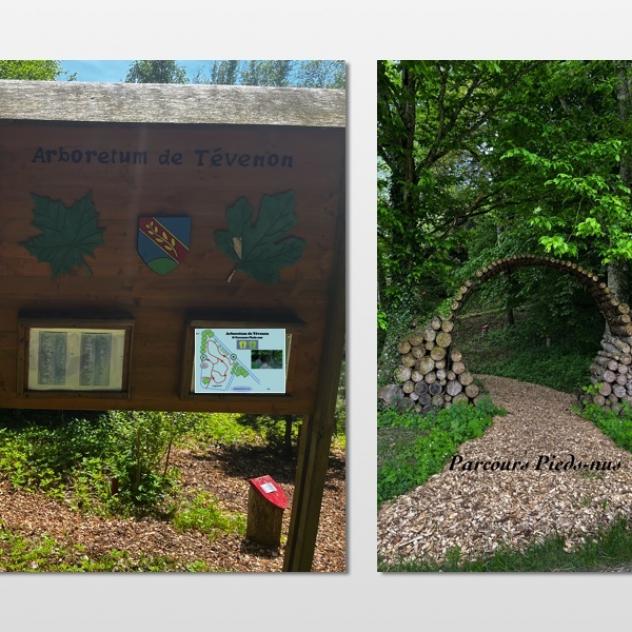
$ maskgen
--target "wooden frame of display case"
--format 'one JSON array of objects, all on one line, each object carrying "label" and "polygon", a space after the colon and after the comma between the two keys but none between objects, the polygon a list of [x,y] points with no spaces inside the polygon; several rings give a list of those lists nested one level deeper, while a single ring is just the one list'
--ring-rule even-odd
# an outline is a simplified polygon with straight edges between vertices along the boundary
[{"label": "wooden frame of display case", "polygon": [[[115,318],[106,319],[72,318],[33,318],[25,317],[18,320],[18,394],[25,397],[44,398],[60,398],[58,399],[81,397],[100,398],[117,398],[128,399],[132,397],[130,379],[133,348],[134,320]],[[125,337],[123,351],[121,389],[87,389],[76,390],[64,388],[56,389],[52,388],[39,390],[29,388],[30,354],[31,329],[59,329],[71,331],[109,330],[114,331],[123,331]]]}]

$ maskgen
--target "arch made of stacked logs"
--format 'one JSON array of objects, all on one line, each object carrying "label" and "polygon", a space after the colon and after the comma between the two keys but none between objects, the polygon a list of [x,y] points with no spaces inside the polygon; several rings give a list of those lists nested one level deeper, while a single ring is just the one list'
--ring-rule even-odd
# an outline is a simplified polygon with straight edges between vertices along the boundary
[{"label": "arch made of stacked logs", "polygon": [[412,409],[421,413],[446,407],[458,402],[476,402],[481,391],[466,367],[461,354],[453,345],[452,334],[456,317],[470,296],[482,283],[504,272],[509,273],[515,268],[543,266],[573,275],[589,292],[607,323],[609,331],[602,337],[600,350],[591,365],[591,381],[595,386],[595,392],[588,398],[597,405],[621,411],[623,401],[632,404],[632,320],[629,306],[621,302],[605,283],[596,275],[573,262],[538,256],[524,255],[497,260],[480,269],[458,289],[451,302],[451,312],[446,316],[435,316],[421,328],[412,332],[399,343],[400,364],[394,373],[398,391],[397,398],[401,409]]}]

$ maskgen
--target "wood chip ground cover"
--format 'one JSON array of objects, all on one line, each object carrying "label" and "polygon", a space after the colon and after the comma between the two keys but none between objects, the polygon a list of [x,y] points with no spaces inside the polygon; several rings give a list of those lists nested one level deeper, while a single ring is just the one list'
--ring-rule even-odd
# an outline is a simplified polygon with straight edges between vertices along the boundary
[{"label": "wood chip ground cover", "polygon": [[[62,502],[40,493],[33,493],[13,488],[7,480],[0,480],[0,522],[13,533],[34,539],[46,535],[67,546],[80,545],[91,559],[98,559],[113,550],[126,552],[131,560],[146,557],[163,557],[174,561],[174,568],[183,570],[192,563],[202,561],[209,568],[220,571],[257,572],[282,570],[283,550],[273,551],[248,543],[240,535],[222,534],[214,539],[195,531],[178,531],[166,521],[156,519],[104,518],[75,511]],[[235,448],[217,447],[207,451],[179,450],[175,456],[175,464],[182,470],[183,495],[191,498],[201,491],[207,491],[219,498],[223,508],[229,511],[247,512],[248,478],[268,473],[282,484],[291,502],[294,485],[294,464],[283,463],[265,448],[244,446]],[[346,567],[345,466],[344,453],[332,451],[324,495],[313,570],[321,572],[344,572]],[[290,513],[289,508],[284,517],[282,545],[286,540]],[[4,567],[0,556],[0,571]]]},{"label": "wood chip ground cover", "polygon": [[[532,466],[523,471],[450,471],[449,464],[420,487],[383,505],[379,513],[378,551],[381,562],[392,564],[405,560],[429,560],[443,563],[450,551],[459,548],[463,559],[473,559],[490,554],[502,546],[520,550],[554,535],[562,535],[569,551],[621,517],[632,519],[632,455],[618,447],[592,424],[571,412],[574,397],[549,388],[505,378],[478,375],[490,392],[495,403],[508,411],[507,416],[496,418],[483,437],[463,444],[458,452],[468,460],[529,460]],[[556,455],[561,458],[569,454],[588,462],[595,460],[621,462],[621,467],[615,471],[535,471],[534,466],[539,455]]]}]

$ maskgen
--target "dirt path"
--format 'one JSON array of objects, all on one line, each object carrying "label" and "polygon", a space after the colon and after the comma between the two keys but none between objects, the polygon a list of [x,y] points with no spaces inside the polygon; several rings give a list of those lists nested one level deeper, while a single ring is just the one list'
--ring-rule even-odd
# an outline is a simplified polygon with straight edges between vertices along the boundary
[{"label": "dirt path", "polygon": [[[632,517],[632,455],[616,446],[591,423],[570,412],[574,397],[549,388],[500,377],[478,376],[490,392],[495,403],[509,411],[505,417],[497,417],[483,437],[463,444],[458,451],[465,461],[529,461],[528,469],[511,471],[450,471],[448,463],[444,471],[432,477],[423,485],[383,506],[379,514],[379,558],[391,563],[401,559],[430,559],[441,562],[449,550],[458,545],[464,558],[474,558],[492,552],[501,544],[520,549],[556,533],[565,537],[567,547],[572,548],[620,516]],[[617,471],[572,470],[552,471],[535,469],[540,455],[567,460],[569,453],[582,462],[603,461],[622,462]]]},{"label": "dirt path", "polygon": [[[211,569],[243,572],[282,571],[283,550],[274,552],[248,543],[241,536],[224,534],[213,540],[204,534],[196,531],[177,532],[168,522],[150,518],[140,520],[97,516],[78,512],[62,502],[40,493],[32,493],[12,488],[8,481],[0,479],[0,521],[14,532],[27,536],[48,535],[63,543],[82,545],[90,557],[95,559],[114,549],[125,551],[135,560],[145,556],[165,556],[178,561],[182,566],[198,560],[206,562]],[[248,478],[269,472],[286,490],[291,504],[294,466],[277,458],[266,449],[224,449],[218,447],[204,452],[180,450],[175,454],[175,462],[182,473],[183,494],[191,496],[204,489],[216,496],[226,510],[247,512]],[[340,572],[346,569],[345,469],[343,452],[331,456],[323,500],[320,524],[313,569],[322,572]],[[283,534],[288,535],[290,509],[284,513]]]}]

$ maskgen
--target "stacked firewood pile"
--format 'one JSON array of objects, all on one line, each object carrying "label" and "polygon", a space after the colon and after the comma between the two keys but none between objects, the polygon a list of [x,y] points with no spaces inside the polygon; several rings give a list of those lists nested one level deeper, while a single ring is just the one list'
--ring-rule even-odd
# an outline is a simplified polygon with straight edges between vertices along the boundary
[{"label": "stacked firewood pile", "polygon": [[453,347],[452,340],[453,320],[446,318],[434,317],[423,330],[416,331],[399,343],[400,365],[395,374],[396,381],[400,384],[403,395],[413,401],[412,407],[418,412],[427,412],[434,408],[442,408],[458,402],[475,402],[479,395],[480,390],[471,373],[467,371],[460,352]]},{"label": "stacked firewood pile", "polygon": [[[592,396],[592,402],[598,405],[612,409],[616,412],[620,411],[624,402],[632,405],[632,337],[623,338],[607,335],[601,340],[601,347],[591,366],[591,381],[598,390]],[[584,403],[589,403],[589,397],[584,397]]]},{"label": "stacked firewood pile", "polygon": [[586,289],[590,293],[607,322],[611,333],[617,337],[632,337],[632,319],[629,306],[618,299],[613,291],[596,275],[575,263],[544,257],[525,255],[511,257],[497,260],[477,271],[472,279],[466,281],[456,294],[452,306],[453,312],[459,310],[470,293],[486,280],[503,272],[511,273],[514,268],[529,266],[540,266],[556,269],[573,275]]},{"label": "stacked firewood pile", "polygon": [[418,412],[427,412],[432,409],[445,407],[458,402],[475,402],[481,392],[462,361],[461,353],[451,344],[455,317],[471,294],[484,281],[503,272],[510,273],[517,267],[544,266],[572,274],[590,293],[608,324],[609,334],[602,339],[601,348],[592,366],[592,381],[598,392],[583,398],[584,403],[590,401],[617,411],[621,409],[623,401],[632,404],[632,318],[629,305],[621,302],[606,284],[598,276],[574,263],[545,257],[526,255],[497,260],[479,270],[457,290],[450,305],[451,311],[447,317],[435,316],[423,329],[415,331],[399,343],[400,364],[394,375],[396,383],[382,388],[378,397],[388,405],[396,404],[402,410],[413,409]]}]

